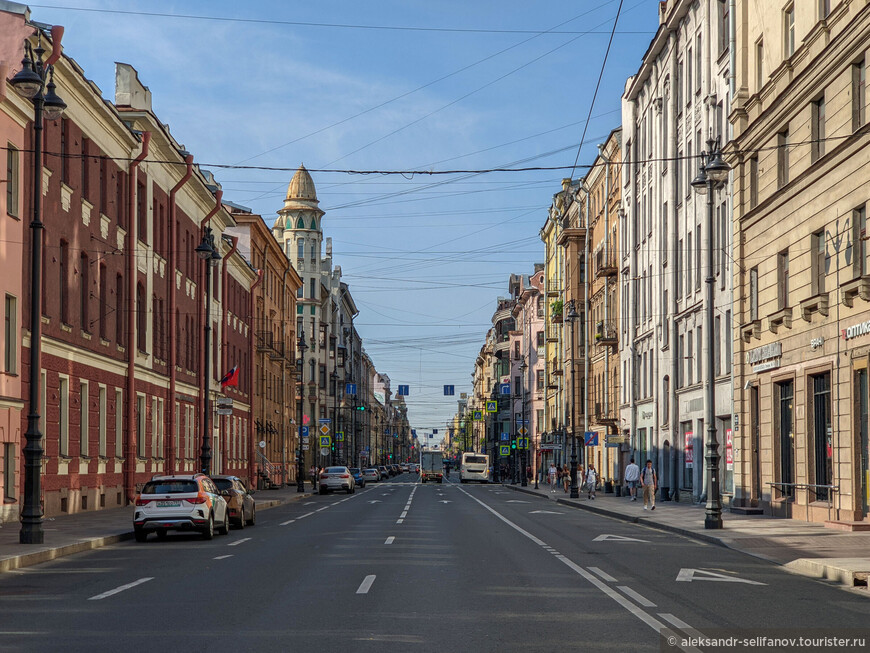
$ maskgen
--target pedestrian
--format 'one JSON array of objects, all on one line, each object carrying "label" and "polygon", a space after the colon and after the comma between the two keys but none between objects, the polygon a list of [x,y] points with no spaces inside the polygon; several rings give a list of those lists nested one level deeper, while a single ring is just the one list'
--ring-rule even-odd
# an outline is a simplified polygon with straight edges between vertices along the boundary
[{"label": "pedestrian", "polygon": [[551,462],[548,471],[548,479],[551,492],[554,493],[555,491],[558,472],[553,462]]},{"label": "pedestrian", "polygon": [[643,496],[644,510],[647,510],[647,505],[649,502],[650,510],[655,510],[655,493],[657,485],[657,476],[652,464],[652,460],[647,460],[644,468],[641,474],[641,485],[643,489]]},{"label": "pedestrian", "polygon": [[563,489],[565,493],[568,493],[570,486],[570,471],[568,465],[564,463],[563,467],[562,474]]},{"label": "pedestrian", "polygon": [[531,482],[533,477],[532,471],[532,467],[529,465],[527,465],[526,470],[526,476],[527,482]]},{"label": "pedestrian", "polygon": [[315,491],[316,489],[317,471],[315,465],[311,464],[309,471],[309,476],[311,480],[312,486],[312,491]]},{"label": "pedestrian", "polygon": [[631,456],[630,461],[625,470],[624,477],[631,497],[631,501],[636,501],[636,491],[640,477],[640,470],[633,457]]},{"label": "pedestrian", "polygon": [[589,463],[586,473],[586,480],[587,498],[594,500],[597,481],[597,474],[592,463]]}]

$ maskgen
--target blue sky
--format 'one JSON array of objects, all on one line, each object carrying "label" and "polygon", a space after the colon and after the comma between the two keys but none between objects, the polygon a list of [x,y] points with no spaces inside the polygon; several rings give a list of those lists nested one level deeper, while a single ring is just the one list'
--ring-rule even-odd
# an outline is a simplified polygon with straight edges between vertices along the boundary
[{"label": "blue sky", "polygon": [[[64,48],[111,99],[114,93],[114,61],[132,64],[151,91],[156,114],[203,167],[213,169],[226,199],[253,208],[272,224],[293,170],[219,169],[210,163],[295,169],[301,161],[311,170],[478,170],[504,166],[571,166],[576,158],[619,0],[579,2],[488,0],[261,2],[210,2],[55,0],[44,5],[30,4],[34,21],[65,25]],[[356,325],[376,366],[397,384],[408,384],[411,426],[441,432],[455,411],[459,392],[470,391],[474,360],[489,326],[497,297],[506,295],[510,273],[528,274],[544,256],[539,234],[554,193],[570,170],[432,176],[312,172],[324,216],[324,234],[333,239],[334,256],[360,310]],[[592,162],[597,146],[620,121],[620,97],[627,78],[635,72],[657,26],[657,0],[625,0],[579,160],[581,166]],[[443,397],[444,384],[456,385],[456,397]],[[110,10],[167,15],[116,14]]]}]

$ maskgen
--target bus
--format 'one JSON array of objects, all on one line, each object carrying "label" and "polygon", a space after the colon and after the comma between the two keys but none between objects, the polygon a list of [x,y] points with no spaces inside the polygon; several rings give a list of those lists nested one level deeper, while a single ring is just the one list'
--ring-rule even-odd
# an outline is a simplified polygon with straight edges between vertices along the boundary
[{"label": "bus", "polygon": [[489,458],[484,454],[469,452],[463,452],[460,465],[460,482],[463,483],[476,481],[484,483],[488,483],[488,474]]}]

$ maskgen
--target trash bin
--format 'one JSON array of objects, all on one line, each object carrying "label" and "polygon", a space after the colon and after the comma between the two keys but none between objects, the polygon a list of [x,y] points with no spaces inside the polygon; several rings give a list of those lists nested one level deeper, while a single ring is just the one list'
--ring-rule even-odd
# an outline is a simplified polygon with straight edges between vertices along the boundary
[{"label": "trash bin", "polygon": [[618,483],[615,487],[615,494],[618,498],[622,496],[622,485]]},{"label": "trash bin", "polygon": [[614,492],[612,480],[606,480],[605,483],[605,494],[611,494]]},{"label": "trash bin", "polygon": [[670,501],[670,488],[664,487],[660,487],[660,495],[659,499],[661,502]]}]

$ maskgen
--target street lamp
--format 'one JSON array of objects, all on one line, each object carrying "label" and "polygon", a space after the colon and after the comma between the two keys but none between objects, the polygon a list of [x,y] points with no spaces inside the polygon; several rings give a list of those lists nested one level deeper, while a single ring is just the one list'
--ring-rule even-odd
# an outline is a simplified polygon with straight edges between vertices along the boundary
[{"label": "street lamp", "polygon": [[300,397],[297,409],[297,441],[298,445],[297,466],[297,492],[304,492],[304,460],[302,444],[302,427],[303,413],[304,391],[303,379],[304,367],[304,355],[308,347],[305,341],[304,330],[300,334],[299,342],[297,344],[299,355],[296,362],[297,372],[297,380]]},{"label": "street lamp", "polygon": [[710,138],[707,143],[708,147],[707,153],[702,155],[702,162],[697,177],[690,183],[697,193],[707,195],[707,231],[710,244],[707,265],[705,310],[707,345],[706,368],[707,398],[705,412],[707,436],[706,451],[707,475],[707,496],[704,525],[706,529],[723,529],[719,474],[720,459],[715,421],[715,394],[714,359],[715,339],[713,330],[714,294],[714,259],[712,247],[714,230],[713,195],[715,190],[723,185],[729,176],[730,166],[723,160],[718,140]]},{"label": "street lamp", "polygon": [[526,446],[521,451],[521,487],[527,487],[528,483],[526,471],[527,462],[526,455],[528,448],[529,439],[528,434],[529,430],[526,424],[526,410],[525,387],[525,375],[528,368],[525,358],[523,356],[519,369],[521,373],[521,412],[522,416],[521,421],[521,427],[526,430],[522,437],[525,438]]},{"label": "street lamp", "polygon": [[204,230],[202,242],[194,249],[196,253],[205,263],[205,307],[203,379],[203,429],[200,461],[202,474],[210,475],[212,455],[211,450],[211,432],[209,399],[210,383],[211,335],[211,289],[212,268],[216,266],[221,259],[214,241],[214,237],[211,227],[207,226]]},{"label": "street lamp", "polygon": [[26,444],[23,451],[25,460],[24,492],[19,539],[20,544],[40,544],[44,542],[41,477],[43,450],[39,422],[40,418],[39,409],[41,370],[41,288],[43,225],[41,218],[43,138],[43,120],[58,120],[67,106],[56,94],[53,79],[53,65],[42,62],[45,50],[41,47],[41,34],[36,49],[32,48],[28,40],[24,42],[25,54],[20,71],[9,81],[18,94],[32,101],[34,107],[33,168],[33,215],[30,225],[31,231],[30,354],[28,427],[25,434]]},{"label": "street lamp", "polygon": [[571,396],[570,400],[571,404],[571,435],[572,439],[570,476],[571,480],[570,494],[570,498],[579,498],[579,490],[577,482],[577,459],[575,395],[574,339],[575,323],[579,317],[575,309],[574,300],[572,299],[568,301],[568,309],[565,318],[569,322],[570,346],[569,350],[571,371],[570,388]]}]

